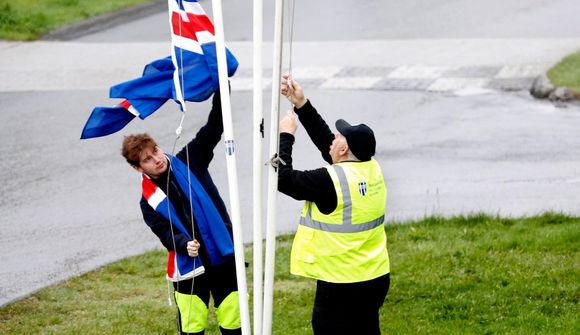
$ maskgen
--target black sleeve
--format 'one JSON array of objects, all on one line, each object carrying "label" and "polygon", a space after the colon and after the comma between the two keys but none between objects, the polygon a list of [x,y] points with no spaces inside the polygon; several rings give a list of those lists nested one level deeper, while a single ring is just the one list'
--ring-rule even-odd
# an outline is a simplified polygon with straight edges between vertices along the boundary
[{"label": "black sleeve", "polygon": [[321,168],[313,170],[299,171],[293,169],[292,160],[292,146],[294,142],[294,135],[287,133],[280,133],[280,157],[286,164],[280,164],[278,179],[278,190],[283,193],[297,200],[306,200],[314,202],[322,213],[328,214],[336,208],[337,202],[337,195],[331,178],[328,172],[325,168]]},{"label": "black sleeve", "polygon": [[165,248],[170,251],[174,249],[174,239],[175,241],[175,250],[180,253],[187,254],[187,243],[189,240],[186,236],[176,229],[173,229],[173,234],[172,234],[169,223],[163,216],[155,211],[147,202],[143,197],[140,203],[143,216],[145,222],[153,232],[159,239]]},{"label": "black sleeve", "polygon": [[220,92],[219,90],[214,93],[212,101],[212,108],[209,114],[207,123],[201,128],[196,135],[176,156],[183,162],[187,162],[187,150],[189,154],[190,169],[197,170],[191,166],[195,166],[198,168],[207,170],[210,163],[214,156],[213,150],[220,140],[223,132],[222,112],[221,107]]},{"label": "black sleeve", "polygon": [[333,163],[329,152],[329,148],[335,137],[334,133],[332,132],[327,124],[308,99],[304,106],[299,109],[295,108],[294,110],[298,116],[301,123],[311,139],[321,153],[324,160],[330,164]]}]

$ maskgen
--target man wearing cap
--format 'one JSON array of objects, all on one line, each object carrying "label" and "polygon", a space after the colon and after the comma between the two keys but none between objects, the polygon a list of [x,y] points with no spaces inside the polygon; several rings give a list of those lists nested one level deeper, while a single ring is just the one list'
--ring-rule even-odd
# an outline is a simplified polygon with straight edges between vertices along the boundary
[{"label": "man wearing cap", "polygon": [[285,164],[281,164],[279,170],[279,191],[297,200],[306,200],[291,252],[291,274],[317,279],[317,286],[312,319],[314,335],[342,334],[380,335],[379,320],[379,310],[385,300],[390,284],[390,269],[384,221],[386,198],[386,188],[380,166],[372,157],[375,153],[376,142],[373,131],[365,124],[351,125],[342,119],[335,122],[338,132],[334,134],[304,94],[299,84],[293,79],[290,84],[286,74],[282,79],[281,92],[294,106],[294,111],[313,142],[321,152],[323,159],[330,164],[318,169],[302,171],[294,170],[292,164],[292,150],[297,123],[295,115],[291,110],[280,122],[280,158]]}]

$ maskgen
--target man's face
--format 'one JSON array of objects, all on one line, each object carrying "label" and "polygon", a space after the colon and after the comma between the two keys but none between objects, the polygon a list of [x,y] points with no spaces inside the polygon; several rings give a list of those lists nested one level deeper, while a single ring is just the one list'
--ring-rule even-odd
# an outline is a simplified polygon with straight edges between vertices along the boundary
[{"label": "man's face", "polygon": [[333,141],[330,147],[329,153],[332,159],[333,164],[338,162],[342,155],[344,155],[347,144],[346,145],[346,140],[343,135],[338,132],[337,132]]},{"label": "man's face", "polygon": [[159,147],[155,146],[156,147],[149,147],[142,150],[140,154],[140,166],[133,166],[136,170],[147,175],[152,178],[157,178],[167,170],[168,166],[167,158],[164,153]]}]

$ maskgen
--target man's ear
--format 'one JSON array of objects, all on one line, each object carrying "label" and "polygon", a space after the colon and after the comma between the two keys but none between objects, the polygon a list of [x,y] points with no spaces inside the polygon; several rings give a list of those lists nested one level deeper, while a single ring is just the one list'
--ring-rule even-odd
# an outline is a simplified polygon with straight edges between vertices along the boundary
[{"label": "man's ear", "polygon": [[346,155],[349,149],[349,147],[347,143],[344,143],[342,147],[339,151],[339,154],[342,155]]},{"label": "man's ear", "polygon": [[141,173],[143,173],[144,172],[142,168],[138,166],[134,165],[131,165],[132,168]]}]

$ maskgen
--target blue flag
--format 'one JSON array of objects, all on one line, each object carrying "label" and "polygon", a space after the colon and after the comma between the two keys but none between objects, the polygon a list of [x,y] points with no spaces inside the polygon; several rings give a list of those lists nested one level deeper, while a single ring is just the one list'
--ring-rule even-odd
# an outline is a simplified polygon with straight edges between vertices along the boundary
[{"label": "blue flag", "polygon": [[[175,100],[184,111],[184,101],[200,102],[208,99],[219,87],[215,41],[213,25],[197,1],[179,1],[169,0],[169,12],[172,31],[172,56],[157,60],[145,66],[142,76],[138,78],[112,86],[110,90],[110,98],[120,98],[124,100],[116,106],[110,107],[95,107],[85,125],[81,135],[81,139],[104,136],[117,132],[137,116],[142,120],[156,111],[169,99]],[[226,49],[228,76],[233,76],[238,67],[238,63],[234,55]]]}]

